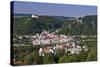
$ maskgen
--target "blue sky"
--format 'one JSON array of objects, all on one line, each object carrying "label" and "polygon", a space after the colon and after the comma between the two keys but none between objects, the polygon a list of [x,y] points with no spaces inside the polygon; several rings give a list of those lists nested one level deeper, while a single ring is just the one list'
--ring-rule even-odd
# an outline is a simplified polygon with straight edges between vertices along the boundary
[{"label": "blue sky", "polygon": [[97,7],[95,6],[79,5],[75,5],[67,4],[58,4],[44,3],[30,2],[15,1],[14,4],[14,13],[18,13],[33,14],[34,13],[40,15],[44,15],[59,16],[63,16],[78,17],[88,15],[96,15],[97,13]]}]

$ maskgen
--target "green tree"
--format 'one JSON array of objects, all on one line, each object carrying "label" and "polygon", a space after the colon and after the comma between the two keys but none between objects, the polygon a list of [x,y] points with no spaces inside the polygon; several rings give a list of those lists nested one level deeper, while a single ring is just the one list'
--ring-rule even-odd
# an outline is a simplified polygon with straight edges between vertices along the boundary
[{"label": "green tree", "polygon": [[47,55],[43,57],[43,63],[45,64],[49,64],[53,63],[53,58],[52,54],[47,54]]},{"label": "green tree", "polygon": [[58,62],[61,63],[65,63],[70,61],[69,58],[70,57],[66,55],[62,55],[64,56],[60,57]]},{"label": "green tree", "polygon": [[82,52],[78,55],[78,61],[77,59],[78,62],[85,61],[86,61],[86,60],[88,53],[84,51],[80,51]]},{"label": "green tree", "polygon": [[77,55],[71,55],[68,60],[70,61],[68,62],[77,62],[79,58],[78,57]]},{"label": "green tree", "polygon": [[58,58],[63,56],[64,54],[64,50],[60,49],[57,49],[56,51],[56,55]]},{"label": "green tree", "polygon": [[24,57],[24,61],[28,63],[26,64],[42,64],[42,57],[39,56],[38,53],[34,51],[35,52],[30,53],[32,54],[27,55]]},{"label": "green tree", "polygon": [[88,55],[87,57],[87,61],[96,61],[97,59],[97,55],[96,50],[91,49],[91,51]]}]

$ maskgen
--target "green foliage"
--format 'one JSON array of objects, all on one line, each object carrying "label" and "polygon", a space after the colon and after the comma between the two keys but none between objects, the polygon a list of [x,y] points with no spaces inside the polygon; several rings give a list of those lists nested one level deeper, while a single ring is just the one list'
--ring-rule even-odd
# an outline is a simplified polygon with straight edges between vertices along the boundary
[{"label": "green foliage", "polygon": [[84,16],[83,19],[82,23],[77,22],[79,21],[73,20],[68,20],[68,17],[51,16],[38,16],[40,17],[36,19],[34,18],[28,17],[30,16],[19,17],[15,16],[17,17],[14,17],[13,28],[13,33],[19,35],[27,35],[31,34],[31,35],[33,34],[40,33],[44,30],[51,31],[56,31],[54,30],[59,29],[61,30],[57,33],[62,34],[62,33],[64,34],[75,35],[79,35],[83,34],[85,35],[90,34],[95,35],[97,32],[97,16],[95,15],[91,16]]},{"label": "green foliage", "polygon": [[52,54],[47,54],[47,55],[43,57],[43,63],[45,64],[49,64],[53,63],[53,58]]},{"label": "green foliage", "polygon": [[57,49],[56,52],[56,56],[59,58],[63,56],[64,55],[64,51],[61,49]]},{"label": "green foliage", "polygon": [[72,62],[78,62],[78,58],[79,59],[77,55],[63,55],[61,58],[60,56],[59,63],[63,63]]},{"label": "green foliage", "polygon": [[78,55],[78,60],[76,61],[81,62],[82,60],[82,62],[86,61],[86,60],[88,53],[84,51],[80,51],[82,52]]},{"label": "green foliage", "polygon": [[71,55],[69,58],[69,62],[78,62],[79,60],[78,56],[76,55]]},{"label": "green foliage", "polygon": [[69,58],[69,56],[65,55],[64,55],[59,59],[59,63],[65,63],[70,61]]},{"label": "green foliage", "polygon": [[35,50],[34,52],[30,53],[32,54],[27,55],[24,57],[24,61],[28,63],[26,64],[42,64],[42,57],[39,56],[37,52],[36,54]]},{"label": "green foliage", "polygon": [[97,53],[95,49],[94,51],[92,47],[91,50],[91,52],[89,53],[87,57],[87,61],[96,61],[97,59]]},{"label": "green foliage", "polygon": [[38,17],[40,18],[36,19],[29,17],[25,16],[27,17],[23,17],[17,18],[15,16],[14,20],[13,29],[14,34],[22,35],[22,34],[26,35],[25,34],[29,35],[30,34],[34,34],[42,32],[44,30],[52,30],[50,31],[54,30],[53,31],[58,28],[61,28],[62,24],[62,22],[58,20],[53,17],[45,16],[40,16]]}]

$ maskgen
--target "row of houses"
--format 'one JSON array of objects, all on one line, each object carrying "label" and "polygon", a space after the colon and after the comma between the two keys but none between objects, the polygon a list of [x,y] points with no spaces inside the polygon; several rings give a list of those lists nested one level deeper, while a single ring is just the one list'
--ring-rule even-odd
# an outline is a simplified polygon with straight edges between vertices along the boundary
[{"label": "row of houses", "polygon": [[57,44],[54,46],[49,46],[41,47],[39,50],[39,56],[44,56],[49,53],[56,55],[56,51],[59,49],[63,50],[65,53],[70,54],[81,54],[79,53],[83,50],[86,52],[88,49],[86,45],[84,46],[77,45],[74,43],[73,43],[69,45],[65,44]]},{"label": "row of houses", "polygon": [[35,45],[39,45],[44,44],[44,45],[58,43],[65,43],[71,41],[75,40],[74,39],[73,37],[64,35],[57,35],[54,33],[50,33],[46,31],[44,31],[40,34],[37,34],[33,36],[32,37],[32,44]]},{"label": "row of houses", "polygon": [[49,53],[56,54],[57,49],[61,49],[62,50],[66,53],[71,54],[79,54],[82,50],[82,49],[86,51],[88,50],[87,47],[88,46],[80,46],[80,41],[76,39],[75,38],[74,36],[62,35],[63,34],[59,35],[58,35],[54,33],[50,33],[46,31],[44,31],[40,34],[37,34],[33,36],[32,37],[32,41],[33,45],[46,45],[44,47],[40,47],[39,51],[38,51],[40,56],[44,56]]},{"label": "row of houses", "polygon": [[29,40],[32,44],[33,46],[36,45],[41,45],[44,47],[40,47],[38,51],[40,56],[44,56],[49,53],[56,54],[56,51],[59,49],[63,50],[65,53],[72,54],[79,54],[82,50],[87,51],[88,49],[86,45],[85,46],[81,46],[80,44],[80,40],[75,36],[61,35],[63,34],[59,35],[54,33],[55,32],[50,33],[46,31],[43,31],[42,33],[30,36],[26,36],[24,35],[17,38],[19,39],[23,39],[23,37],[29,39]]}]

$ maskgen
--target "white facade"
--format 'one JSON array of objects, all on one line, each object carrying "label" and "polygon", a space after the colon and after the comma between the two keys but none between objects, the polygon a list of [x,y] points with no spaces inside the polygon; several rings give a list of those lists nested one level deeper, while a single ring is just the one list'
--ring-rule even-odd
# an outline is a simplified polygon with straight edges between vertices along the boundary
[{"label": "white facade", "polygon": [[38,18],[38,16],[34,14],[32,14],[32,18]]}]

